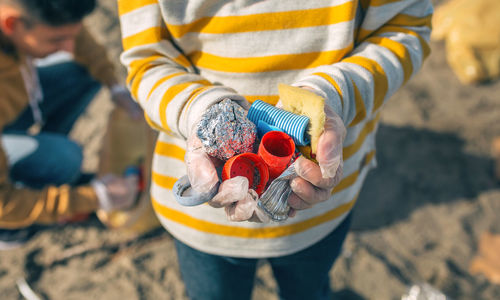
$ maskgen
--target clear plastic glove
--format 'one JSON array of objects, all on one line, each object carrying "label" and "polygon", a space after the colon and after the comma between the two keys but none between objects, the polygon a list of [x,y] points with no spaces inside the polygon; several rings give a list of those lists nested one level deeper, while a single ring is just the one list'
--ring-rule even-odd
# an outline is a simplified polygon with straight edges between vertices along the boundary
[{"label": "clear plastic glove", "polygon": [[117,105],[123,108],[129,115],[133,120],[139,120],[143,117],[143,113],[142,109],[138,103],[133,99],[130,93],[126,87],[121,85],[113,85],[110,89],[112,101]]},{"label": "clear plastic glove", "polygon": [[201,141],[194,131],[187,140],[187,147],[185,157],[185,161],[187,169],[187,173],[192,189],[199,194],[206,194],[211,192],[219,182],[219,179],[217,174],[216,167],[222,165],[222,161],[219,160],[208,155],[204,149]]},{"label": "clear plastic glove", "polygon": [[253,189],[249,189],[249,183],[246,177],[239,176],[227,180],[222,183],[219,188],[219,192],[208,204],[216,208],[224,207],[227,216],[230,221],[270,222],[269,217],[260,210],[257,206],[258,195]]},{"label": "clear plastic glove", "polygon": [[139,192],[138,187],[139,177],[136,175],[129,175],[125,177],[120,177],[110,174],[108,174],[92,182],[92,185],[97,195],[100,208],[106,211],[125,210],[131,208],[135,203]]},{"label": "clear plastic glove", "polygon": [[332,189],[339,183],[343,173],[343,159],[342,154],[343,142],[346,134],[346,130],[342,120],[328,105],[325,105],[325,112],[326,118],[323,132],[318,141],[318,146],[316,156],[317,164],[303,157],[299,157],[295,163],[296,172],[299,177],[292,180],[290,184],[293,192],[289,198],[288,202],[291,208],[290,216],[294,215],[296,210],[307,209],[320,202],[326,201],[330,197]]}]

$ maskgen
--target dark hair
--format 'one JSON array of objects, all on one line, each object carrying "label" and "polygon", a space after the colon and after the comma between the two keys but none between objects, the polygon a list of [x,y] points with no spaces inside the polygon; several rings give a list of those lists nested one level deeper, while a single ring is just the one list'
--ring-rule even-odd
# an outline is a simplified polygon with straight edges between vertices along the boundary
[{"label": "dark hair", "polygon": [[18,3],[24,11],[26,19],[24,21],[29,25],[40,23],[52,26],[58,26],[71,24],[80,22],[86,16],[92,12],[96,6],[96,0],[16,0],[8,2]]}]

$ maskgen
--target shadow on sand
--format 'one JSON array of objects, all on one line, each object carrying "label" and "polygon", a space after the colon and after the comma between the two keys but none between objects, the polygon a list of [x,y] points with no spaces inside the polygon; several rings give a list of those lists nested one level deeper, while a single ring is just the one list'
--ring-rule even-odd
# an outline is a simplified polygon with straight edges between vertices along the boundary
[{"label": "shadow on sand", "polygon": [[416,209],[427,204],[448,203],[452,201],[475,198],[481,192],[498,187],[493,178],[493,162],[491,158],[472,155],[464,151],[465,142],[456,135],[406,127],[398,128],[381,124],[377,138],[377,155],[378,167],[369,173],[355,208],[352,226],[352,231],[374,230],[405,219]]}]

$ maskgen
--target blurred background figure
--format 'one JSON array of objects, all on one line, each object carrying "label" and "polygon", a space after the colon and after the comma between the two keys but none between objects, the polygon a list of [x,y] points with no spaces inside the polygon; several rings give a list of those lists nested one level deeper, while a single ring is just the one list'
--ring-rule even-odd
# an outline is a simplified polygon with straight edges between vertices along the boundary
[{"label": "blurred background figure", "polygon": [[[459,0],[452,0],[446,2],[437,9],[433,21],[433,31],[431,38],[435,40],[444,40],[446,45],[447,61],[462,84],[467,85],[479,85],[498,80],[500,73],[500,2],[495,0],[479,0],[475,1]],[[495,161],[494,172],[496,180],[500,182],[500,135],[492,140],[492,155]]]},{"label": "blurred background figure", "polygon": [[[460,0],[451,0],[446,2],[437,9],[433,19],[433,31],[431,38],[435,40],[444,40],[446,47],[447,61],[461,83],[465,85],[483,85],[497,80],[500,76],[500,2],[496,0],[478,0],[474,1]],[[492,282],[500,283],[500,235],[486,231],[481,234],[477,247],[478,251],[476,256],[470,263],[469,272],[473,274],[482,274]],[[491,141],[491,154],[493,158],[493,176],[496,181],[500,183],[500,135],[497,134]]]},{"label": "blurred background figure", "polygon": [[[0,121],[1,142],[0,153],[0,249],[12,248],[21,244],[31,237],[35,231],[33,224],[42,223],[66,222],[99,209],[110,211],[129,208],[137,197],[137,176],[119,177],[109,174],[96,179],[94,174],[81,174],[82,157],[81,146],[69,139],[67,134],[103,85],[109,88],[114,103],[125,109],[132,118],[141,118],[141,110],[118,80],[113,66],[106,54],[106,49],[97,43],[82,24],[83,18],[92,12],[97,4],[95,0],[74,1],[64,0],[45,1],[31,0],[0,0]],[[36,60],[61,51],[69,54],[72,60],[46,65],[39,67]]]}]

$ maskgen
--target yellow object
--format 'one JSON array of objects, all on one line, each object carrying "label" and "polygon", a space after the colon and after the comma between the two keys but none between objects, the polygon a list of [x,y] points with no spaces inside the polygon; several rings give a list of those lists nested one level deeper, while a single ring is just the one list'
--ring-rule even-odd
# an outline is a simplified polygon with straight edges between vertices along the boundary
[{"label": "yellow object", "polygon": [[435,40],[445,40],[446,44],[447,58],[448,62],[462,83],[468,84],[497,78],[500,74],[500,0],[451,0],[437,8],[433,16],[433,29],[431,38]]},{"label": "yellow object", "polygon": [[500,235],[496,235],[488,232],[484,232],[481,237],[479,244],[479,252],[477,256],[471,261],[469,268],[470,273],[475,274],[482,274],[490,281],[495,284],[500,284]]},{"label": "yellow object", "polygon": [[120,211],[106,212],[102,210],[97,211],[98,218],[107,226],[111,228],[134,234],[142,234],[161,226],[153,210],[149,196],[150,174],[151,157],[152,157],[156,135],[149,127],[146,122],[142,119],[138,121],[132,120],[124,110],[118,107],[111,113],[108,129],[105,138],[101,158],[100,173],[104,174],[108,173],[123,174],[127,167],[134,166],[142,168],[144,186],[144,190],[133,208],[125,211]]},{"label": "yellow object", "polygon": [[290,86],[285,84],[280,84],[278,85],[280,100],[283,105],[283,109],[292,113],[309,117],[310,120],[308,130],[311,140],[311,153],[304,147],[299,147],[300,150],[306,157],[310,154],[316,154],[318,140],[324,129],[325,119],[324,105],[325,100],[311,91],[302,88]]}]

